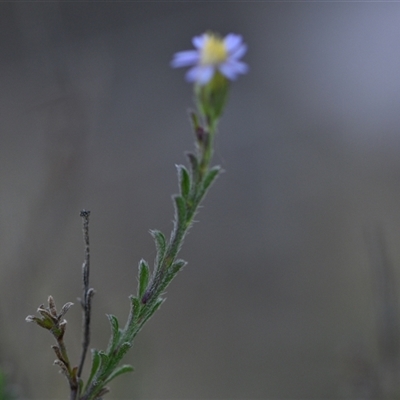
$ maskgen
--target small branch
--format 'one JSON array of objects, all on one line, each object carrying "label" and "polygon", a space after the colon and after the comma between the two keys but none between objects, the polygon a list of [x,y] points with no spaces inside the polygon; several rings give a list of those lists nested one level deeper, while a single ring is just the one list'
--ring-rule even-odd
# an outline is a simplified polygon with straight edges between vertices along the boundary
[{"label": "small branch", "polygon": [[26,317],[26,322],[34,322],[43,328],[48,329],[55,339],[58,345],[52,345],[52,347],[58,359],[53,362],[60,367],[61,371],[66,377],[70,386],[70,400],[76,400],[79,388],[79,384],[77,378],[77,367],[72,368],[69,359],[63,338],[65,333],[67,322],[63,317],[74,303],[69,302],[64,305],[58,313],[55,302],[52,296],[48,296],[48,307],[46,307],[42,304],[37,310],[41,317],[30,315]]},{"label": "small branch", "polygon": [[94,293],[94,289],[89,288],[90,262],[89,232],[89,221],[90,211],[82,210],[80,214],[83,221],[83,235],[85,248],[84,261],[82,266],[83,282],[83,295],[80,302],[83,309],[83,331],[82,350],[80,362],[77,375],[79,377],[81,376],[86,356],[90,341],[90,332],[91,310],[91,303]]}]

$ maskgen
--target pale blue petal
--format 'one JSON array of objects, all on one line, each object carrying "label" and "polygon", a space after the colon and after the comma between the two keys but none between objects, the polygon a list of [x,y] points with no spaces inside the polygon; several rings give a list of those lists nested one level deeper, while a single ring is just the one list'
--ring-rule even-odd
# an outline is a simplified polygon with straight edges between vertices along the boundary
[{"label": "pale blue petal", "polygon": [[204,45],[204,43],[206,39],[206,34],[204,34],[200,36],[193,37],[192,42],[192,43],[196,49],[202,49]]},{"label": "pale blue petal", "polygon": [[200,56],[198,51],[194,50],[187,50],[189,51],[185,51],[179,52],[175,54],[173,59],[171,62],[171,66],[174,68],[190,66],[195,65],[199,62]]},{"label": "pale blue petal", "polygon": [[239,59],[246,53],[247,49],[247,45],[243,43],[231,53],[229,54],[229,58],[232,59],[238,60]]},{"label": "pale blue petal", "polygon": [[228,65],[229,64],[224,63],[218,67],[219,71],[227,78],[230,80],[236,80],[237,76],[238,76],[237,72]]},{"label": "pale blue petal", "polygon": [[243,36],[231,33],[224,38],[224,41],[225,47],[228,53],[232,53],[233,52],[239,47],[242,42],[242,37]]},{"label": "pale blue petal", "polygon": [[231,80],[235,80],[239,74],[243,74],[247,73],[248,69],[248,65],[240,61],[232,60],[230,60],[220,65],[218,69],[224,76]]},{"label": "pale blue petal", "polygon": [[190,69],[186,72],[185,79],[189,82],[195,82],[199,73],[199,69],[201,69],[201,66],[196,66]]},{"label": "pale blue petal", "polygon": [[209,82],[212,77],[214,73],[214,68],[213,66],[205,65],[206,66],[201,65],[200,66],[196,66],[190,69],[186,74],[186,80],[190,82],[196,82],[200,84],[201,85],[203,85]]},{"label": "pale blue petal", "polygon": [[197,80],[197,82],[201,85],[207,84],[212,78],[215,72],[215,68],[212,66],[203,66]]}]

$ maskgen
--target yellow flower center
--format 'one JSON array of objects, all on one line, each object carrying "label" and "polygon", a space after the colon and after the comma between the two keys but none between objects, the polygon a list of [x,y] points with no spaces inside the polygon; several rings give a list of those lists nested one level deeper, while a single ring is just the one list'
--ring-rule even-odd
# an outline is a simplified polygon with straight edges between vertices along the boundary
[{"label": "yellow flower center", "polygon": [[207,34],[207,36],[204,45],[201,51],[201,64],[206,65],[215,65],[219,64],[223,62],[227,59],[228,54],[224,43],[222,39],[217,36],[213,34]]}]

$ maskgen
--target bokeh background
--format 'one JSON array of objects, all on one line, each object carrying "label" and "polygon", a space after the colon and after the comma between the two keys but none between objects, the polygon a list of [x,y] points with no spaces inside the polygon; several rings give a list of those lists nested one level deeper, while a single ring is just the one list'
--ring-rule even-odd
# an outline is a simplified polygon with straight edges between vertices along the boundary
[{"label": "bokeh background", "polygon": [[56,2],[12,2],[0,4],[0,364],[12,389],[22,399],[62,399],[68,397],[67,384],[53,365],[52,337],[45,331],[23,320],[52,294],[59,306],[70,300],[77,304],[68,312],[67,344],[73,360],[79,359],[81,314],[75,298],[80,297],[83,248],[79,210],[91,209],[91,286],[95,287],[92,347],[105,348],[110,333],[106,313],[116,314],[123,322],[129,310],[128,295],[135,290],[137,263],[142,257],[152,262],[155,252],[148,230],[155,227],[167,233],[172,228],[173,207],[169,196],[177,191],[175,164],[185,162],[184,152],[194,147],[187,112],[192,104],[192,88],[183,80],[184,70],[172,70],[168,65],[174,52],[191,48],[191,38],[207,30],[241,33],[250,47],[245,59],[252,69],[232,86],[229,103],[221,124],[214,161],[225,169],[206,200],[180,255],[190,263],[168,289],[166,303],[140,334],[126,361],[135,366],[135,373],[116,378],[109,399],[393,399],[399,396],[399,319],[398,300],[400,253],[400,3],[312,2]]}]

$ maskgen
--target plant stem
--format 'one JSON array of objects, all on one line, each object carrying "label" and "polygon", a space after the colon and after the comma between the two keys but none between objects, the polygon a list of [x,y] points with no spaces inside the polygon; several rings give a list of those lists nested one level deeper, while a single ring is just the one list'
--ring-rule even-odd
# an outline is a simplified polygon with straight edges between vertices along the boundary
[{"label": "plant stem", "polygon": [[78,379],[81,376],[86,356],[90,341],[90,333],[91,311],[91,301],[95,291],[89,287],[90,263],[89,231],[89,221],[90,211],[82,210],[80,214],[83,221],[83,235],[85,247],[85,252],[84,261],[82,266],[83,282],[83,295],[80,302],[83,309],[83,330],[82,351],[77,375]]}]

